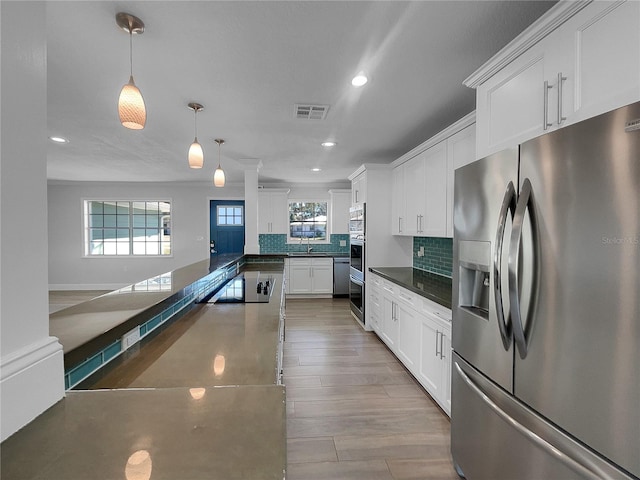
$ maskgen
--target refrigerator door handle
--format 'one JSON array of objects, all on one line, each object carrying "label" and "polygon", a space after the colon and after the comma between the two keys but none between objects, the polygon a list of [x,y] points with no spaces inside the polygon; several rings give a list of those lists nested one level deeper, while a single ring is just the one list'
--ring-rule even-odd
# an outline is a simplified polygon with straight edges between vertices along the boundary
[{"label": "refrigerator door handle", "polygon": [[[519,267],[520,249],[525,214],[528,209],[534,237],[537,231],[537,226],[533,199],[532,186],[528,178],[523,181],[513,220],[513,227],[510,241],[509,264],[509,288],[510,310],[514,337],[519,353],[521,359],[526,358],[528,351],[528,343],[522,318],[519,294],[520,286],[520,271]],[[532,252],[534,256],[534,266],[537,258],[536,252]],[[537,241],[533,240],[533,248],[536,249]],[[534,277],[533,285],[537,284]]]},{"label": "refrigerator door handle", "polygon": [[605,478],[609,478],[606,474],[596,467],[588,462],[581,462],[579,458],[573,458],[567,452],[560,449],[529,429],[508,413],[492,400],[490,396],[468,376],[456,361],[454,361],[454,367],[457,374],[472,392],[476,394],[495,414],[534,444],[544,451],[551,452],[552,455],[578,474],[585,479],[596,480]]},{"label": "refrigerator door handle", "polygon": [[499,216],[498,225],[496,234],[494,258],[493,266],[494,272],[494,295],[499,329],[504,348],[505,350],[509,350],[512,336],[510,326],[505,318],[503,301],[501,268],[502,262],[503,243],[507,217],[510,211],[512,220],[514,216],[516,208],[516,194],[513,182],[510,181],[505,192]]}]

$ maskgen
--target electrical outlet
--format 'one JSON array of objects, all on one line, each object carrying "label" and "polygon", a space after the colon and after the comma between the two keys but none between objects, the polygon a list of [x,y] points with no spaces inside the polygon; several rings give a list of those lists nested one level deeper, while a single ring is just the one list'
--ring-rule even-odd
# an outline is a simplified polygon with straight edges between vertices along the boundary
[{"label": "electrical outlet", "polygon": [[339,243],[340,246],[342,247],[346,247],[346,240],[340,240]]},{"label": "electrical outlet", "polygon": [[419,257],[423,257],[424,255],[424,247],[422,246],[421,245],[417,253],[418,258]]},{"label": "electrical outlet", "polygon": [[137,327],[123,335],[121,343],[122,347],[121,347],[123,351],[129,348],[141,339],[139,327]]}]

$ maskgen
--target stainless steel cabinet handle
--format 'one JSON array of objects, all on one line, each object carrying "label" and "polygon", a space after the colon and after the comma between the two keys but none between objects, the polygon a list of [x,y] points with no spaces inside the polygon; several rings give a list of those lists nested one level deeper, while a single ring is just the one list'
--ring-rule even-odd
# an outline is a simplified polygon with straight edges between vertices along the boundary
[{"label": "stainless steel cabinet handle", "polygon": [[402,217],[398,217],[398,232],[400,233],[402,232],[401,223]]},{"label": "stainless steel cabinet handle", "polygon": [[548,91],[553,87],[549,85],[548,81],[544,81],[544,101],[543,116],[544,114],[543,123],[543,130],[546,130],[553,124],[548,122]]},{"label": "stainless steel cabinet handle", "polygon": [[520,289],[520,274],[519,269],[520,249],[525,213],[529,209],[529,216],[532,227],[532,231],[534,236],[533,245],[534,272],[533,285],[536,285],[537,268],[535,266],[538,258],[537,251],[537,222],[533,200],[532,185],[527,177],[522,184],[520,196],[518,200],[514,217],[509,256],[509,293],[511,316],[515,341],[518,348],[519,354],[522,359],[526,358],[528,351],[528,342],[525,331],[521,313],[519,293]]},{"label": "stainless steel cabinet handle", "polygon": [[420,216],[418,215],[416,215],[416,232],[420,233]]},{"label": "stainless steel cabinet handle", "polygon": [[504,195],[499,217],[495,240],[495,246],[493,266],[494,296],[499,330],[505,351],[509,349],[511,344],[511,334],[510,323],[505,319],[503,302],[501,269],[502,263],[503,242],[504,238],[507,216],[511,211],[511,218],[513,219],[516,207],[516,194],[513,182],[509,182]]},{"label": "stainless steel cabinet handle", "polygon": [[443,344],[444,332],[441,332],[440,335],[440,359],[444,359]]},{"label": "stainless steel cabinet handle", "polygon": [[438,344],[439,346],[439,336],[440,332],[437,330],[436,329],[435,346],[435,356],[438,357],[439,357]]},{"label": "stainless steel cabinet handle", "polygon": [[561,71],[558,75],[558,95],[557,122],[559,126],[563,121],[568,118],[562,115],[563,96],[563,81],[568,79],[562,75]]}]

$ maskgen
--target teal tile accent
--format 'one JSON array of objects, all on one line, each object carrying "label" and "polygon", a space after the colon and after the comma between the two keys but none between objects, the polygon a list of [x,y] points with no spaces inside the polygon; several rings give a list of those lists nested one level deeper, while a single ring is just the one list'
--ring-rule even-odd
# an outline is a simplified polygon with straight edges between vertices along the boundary
[{"label": "teal tile accent", "polygon": [[103,350],[103,362],[105,363],[107,362],[116,356],[121,353],[121,340],[118,340]]},{"label": "teal tile accent", "polygon": [[78,366],[69,372],[69,381],[71,385],[75,385],[88,376],[92,373],[102,365],[102,352],[100,352],[95,355]]},{"label": "teal tile accent", "polygon": [[[448,277],[452,277],[453,239],[449,238],[429,237],[413,237],[413,267],[422,270]],[[425,255],[421,257],[416,256],[421,246],[424,250]]]},{"label": "teal tile accent", "polygon": [[[287,244],[287,234],[260,234],[259,239],[260,253],[263,254],[299,252],[304,252],[308,249],[306,243],[300,244]],[[330,236],[330,243],[326,244],[312,244],[313,252],[325,252],[349,254],[349,234],[335,234]],[[340,240],[346,240],[346,246],[340,246]]]}]

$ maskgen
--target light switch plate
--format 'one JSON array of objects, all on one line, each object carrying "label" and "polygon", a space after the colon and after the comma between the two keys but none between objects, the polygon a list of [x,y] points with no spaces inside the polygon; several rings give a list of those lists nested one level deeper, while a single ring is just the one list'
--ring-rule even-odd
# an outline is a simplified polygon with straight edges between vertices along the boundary
[{"label": "light switch plate", "polygon": [[421,245],[417,254],[418,257],[423,257],[424,255],[424,247],[422,246]]},{"label": "light switch plate", "polygon": [[346,240],[341,240],[340,239],[339,244],[341,247],[345,247],[346,245]]}]

